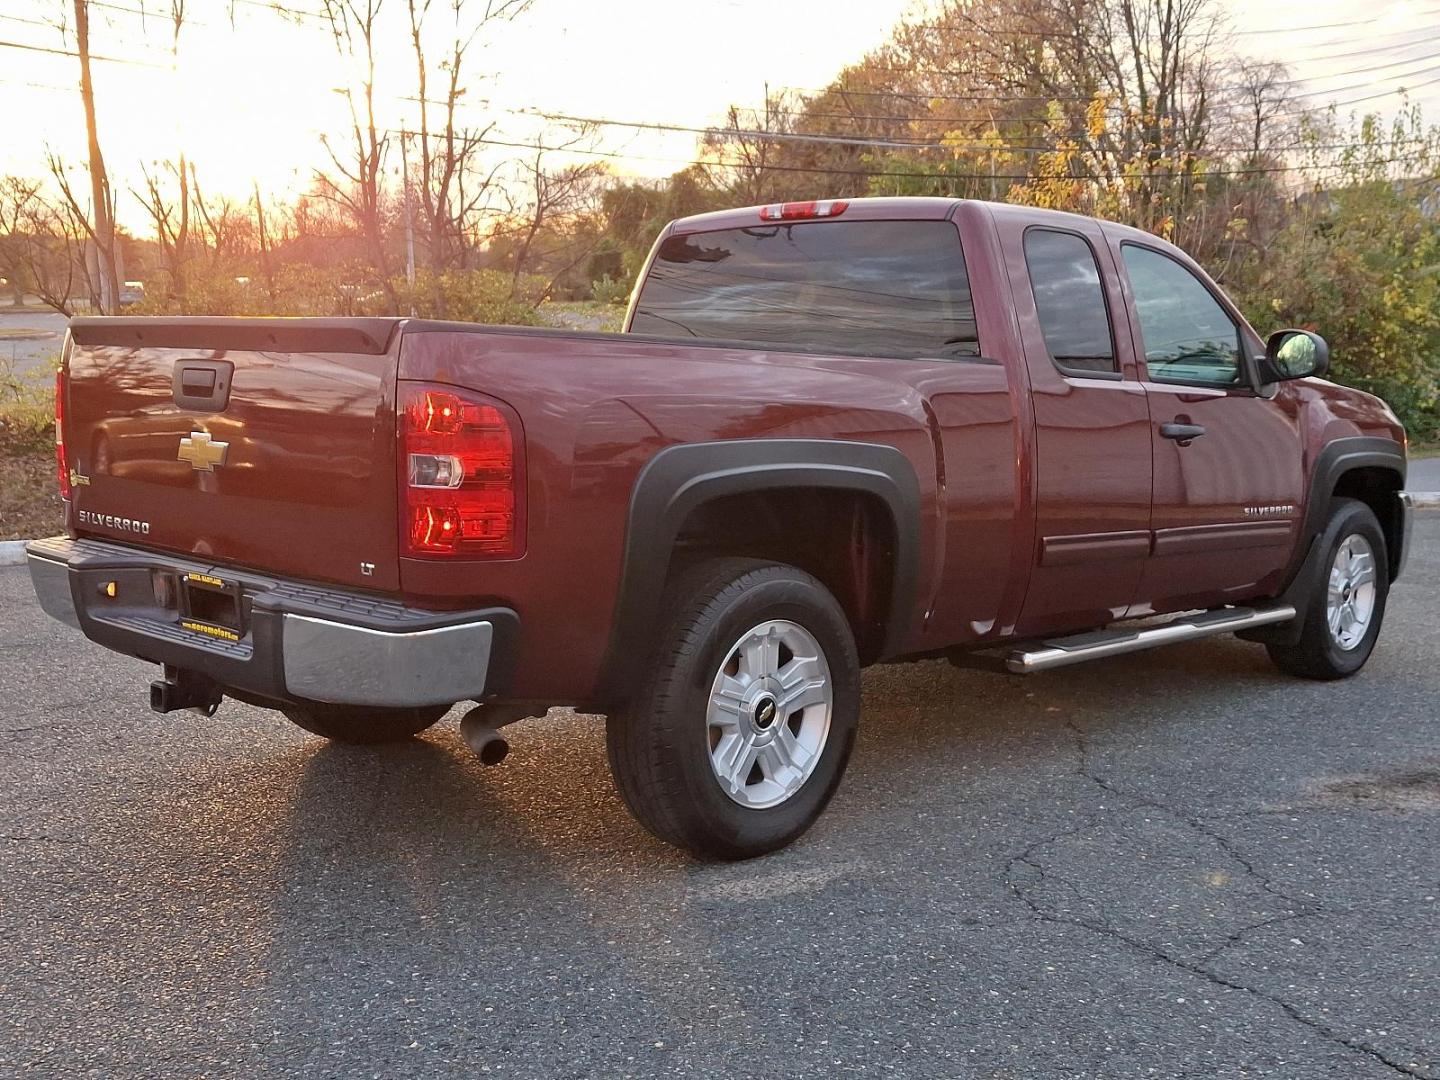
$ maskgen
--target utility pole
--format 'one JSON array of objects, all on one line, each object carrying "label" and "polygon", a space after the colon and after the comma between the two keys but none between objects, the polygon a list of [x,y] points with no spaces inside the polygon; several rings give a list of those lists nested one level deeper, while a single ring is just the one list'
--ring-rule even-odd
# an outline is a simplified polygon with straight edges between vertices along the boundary
[{"label": "utility pole", "polygon": [[98,138],[88,39],[88,0],[74,0],[76,23],[77,50],[81,71],[81,93],[86,119],[93,208],[94,240],[97,251],[98,275],[98,302],[102,314],[112,314],[118,306],[119,286],[116,264],[115,237],[110,189]]},{"label": "utility pole", "polygon": [[410,314],[413,318],[416,314],[415,299],[415,253],[410,184],[408,170],[408,131],[401,130],[402,159],[402,176],[404,219],[406,243],[406,273],[410,302]]}]

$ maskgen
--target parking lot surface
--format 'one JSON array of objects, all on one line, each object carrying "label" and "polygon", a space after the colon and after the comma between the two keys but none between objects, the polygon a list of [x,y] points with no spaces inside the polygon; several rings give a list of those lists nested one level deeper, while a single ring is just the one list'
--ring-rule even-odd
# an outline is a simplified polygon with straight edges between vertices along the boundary
[{"label": "parking lot surface", "polygon": [[101,651],[36,609],[23,568],[0,572],[0,1075],[68,1077],[819,1076],[996,1077],[1440,1077],[1440,514],[1423,516],[1376,655],[1360,677],[1335,685],[1294,681],[1272,670],[1261,647],[1225,637],[1023,679],[954,670],[938,661],[867,672],[861,735],[846,783],[820,824],[793,848],[748,864],[700,865],[650,839],[627,816],[606,775],[601,721],[560,711],[511,729],[511,759],[487,770],[459,743],[453,717],[408,745],[370,750],[327,745],[268,713],[227,701],[215,719],[147,711],[148,665]]}]

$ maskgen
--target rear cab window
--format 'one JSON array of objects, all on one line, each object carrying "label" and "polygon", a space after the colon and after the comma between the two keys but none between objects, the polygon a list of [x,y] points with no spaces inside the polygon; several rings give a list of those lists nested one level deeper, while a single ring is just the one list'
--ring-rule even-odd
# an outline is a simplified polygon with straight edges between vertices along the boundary
[{"label": "rear cab window", "polygon": [[1064,373],[1082,376],[1119,374],[1109,314],[1096,258],[1090,244],[1078,234],[1043,228],[1029,228],[1024,235],[1025,260],[1044,340],[1052,360]]},{"label": "rear cab window", "polygon": [[879,357],[955,359],[980,356],[973,301],[957,229],[950,221],[783,222],[672,236],[661,243],[637,298],[629,331],[636,333],[742,341],[781,349]]}]

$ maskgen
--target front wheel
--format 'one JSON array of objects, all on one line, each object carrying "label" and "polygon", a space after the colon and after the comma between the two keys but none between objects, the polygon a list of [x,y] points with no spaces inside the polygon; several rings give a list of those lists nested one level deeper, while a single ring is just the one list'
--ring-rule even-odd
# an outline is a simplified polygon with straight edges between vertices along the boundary
[{"label": "front wheel", "polygon": [[356,744],[375,744],[405,740],[435,724],[449,711],[449,706],[442,705],[404,709],[325,705],[316,703],[288,707],[282,711],[289,720],[306,731],[337,742]]},{"label": "front wheel", "polygon": [[607,723],[607,748],[614,781],[631,812],[652,834],[702,857],[735,859],[759,855],[790,843],[818,818],[840,782],[854,742],[859,713],[859,667],[851,629],[841,606],[816,578],[791,566],[728,558],[709,561],[680,576],[666,592],[666,621],[635,694]]},{"label": "front wheel", "polygon": [[1384,534],[1372,509],[1356,499],[1336,498],[1332,516],[1323,537],[1324,573],[1319,577],[1309,603],[1300,636],[1294,644],[1267,644],[1272,661],[1285,673],[1312,679],[1331,680],[1352,676],[1366,663],[1375,645],[1385,611],[1389,581],[1387,549]]}]

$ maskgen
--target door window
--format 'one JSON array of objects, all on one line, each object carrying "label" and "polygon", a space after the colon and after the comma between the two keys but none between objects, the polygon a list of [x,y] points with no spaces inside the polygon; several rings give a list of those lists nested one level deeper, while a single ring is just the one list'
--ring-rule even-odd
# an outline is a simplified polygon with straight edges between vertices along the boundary
[{"label": "door window", "polygon": [[1156,382],[1228,386],[1241,382],[1239,327],[1203,283],[1189,270],[1170,257],[1144,247],[1126,243],[1121,249],[1133,294],[1149,375]]},{"label": "door window", "polygon": [[1024,238],[1025,257],[1042,333],[1052,360],[1064,371],[1085,375],[1117,372],[1117,368],[1108,312],[1096,260],[1090,245],[1079,235],[1045,229],[1029,229]]}]

